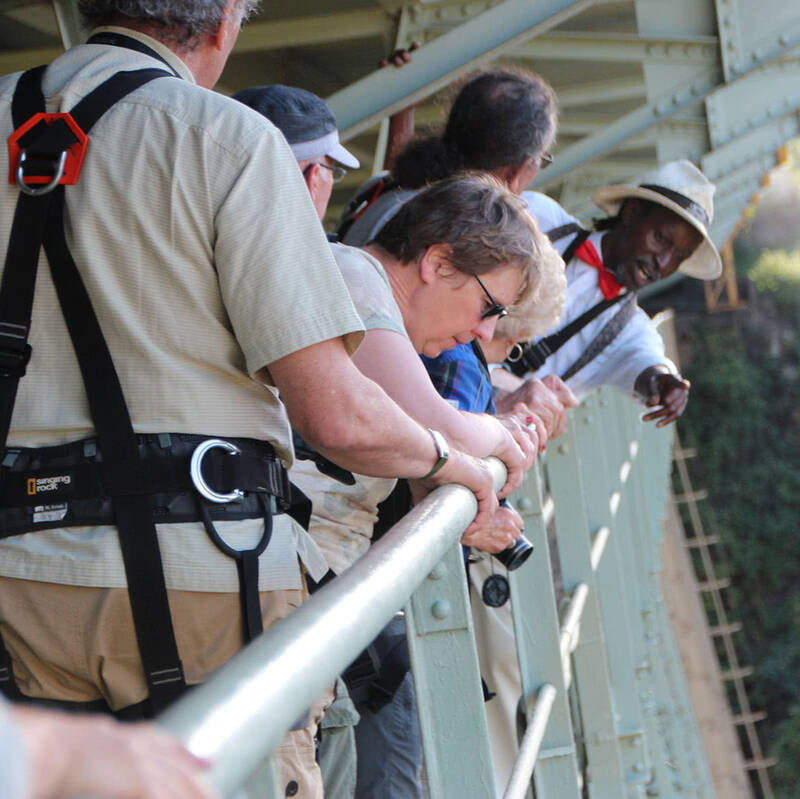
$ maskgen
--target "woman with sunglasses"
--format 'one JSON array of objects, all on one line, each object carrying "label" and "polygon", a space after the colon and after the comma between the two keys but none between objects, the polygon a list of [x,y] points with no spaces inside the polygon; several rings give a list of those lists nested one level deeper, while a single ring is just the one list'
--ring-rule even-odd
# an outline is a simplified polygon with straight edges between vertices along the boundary
[{"label": "woman with sunglasses", "polygon": [[[521,201],[497,181],[486,177],[462,176],[442,181],[420,192],[362,249],[333,244],[333,251],[367,331],[364,341],[353,357],[355,364],[423,426],[440,431],[452,445],[476,456],[496,455],[509,466],[513,482],[532,464],[539,446],[535,433],[513,419],[461,412],[437,394],[418,355],[437,356],[440,352],[476,338],[489,341],[506,307],[536,291],[540,283],[540,262],[546,243]],[[310,532],[324,553],[333,572],[340,573],[368,549],[379,503],[391,492],[394,482],[355,475],[355,485],[347,486],[320,473],[311,461],[301,461],[292,469],[292,479],[313,502]],[[402,737],[380,723],[370,728],[366,737],[387,743],[380,757],[359,757],[359,796],[386,797],[386,784],[401,785],[403,796],[420,796],[417,767],[421,756],[410,681],[403,684],[404,707],[409,713]],[[497,512],[491,525],[461,540],[491,553],[503,550],[519,537],[522,522],[514,511],[504,508]],[[394,742],[402,748],[401,759],[411,766],[403,775],[392,769]],[[323,720],[322,742],[323,774],[327,739],[334,733]],[[340,782],[327,793],[345,796]]]}]

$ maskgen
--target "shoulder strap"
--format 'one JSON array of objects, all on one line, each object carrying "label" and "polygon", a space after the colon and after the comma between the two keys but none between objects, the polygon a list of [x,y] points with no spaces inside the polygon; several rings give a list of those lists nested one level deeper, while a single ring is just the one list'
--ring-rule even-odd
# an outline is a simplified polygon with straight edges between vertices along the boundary
[{"label": "shoulder strap", "polygon": [[597,303],[560,330],[536,342],[530,342],[522,346],[522,354],[518,361],[506,361],[506,364],[514,374],[521,377],[526,373],[536,371],[543,365],[548,358],[562,347],[575,335],[606,310],[631,295],[622,292],[615,298],[603,300]]},{"label": "shoulder strap", "polygon": [[[44,246],[56,290],[79,363],[103,460],[123,474],[138,462],[138,444],[115,369],[94,310],[66,242],[63,220],[65,186],[59,185],[49,192],[39,196],[19,195],[0,292],[0,334],[15,331],[30,355],[27,336],[30,325],[39,249]],[[138,641],[153,712],[162,709],[185,688],[185,681],[175,641],[154,522],[146,497],[112,490],[116,519]],[[89,131],[96,121],[115,103],[135,89],[156,78],[170,75],[159,68],[118,73],[81,100],[70,113],[85,133]],[[4,449],[18,383],[24,373],[23,369],[0,371],[0,422]],[[21,115],[40,102],[38,111],[44,111],[40,70],[25,74],[18,84],[13,105]],[[23,286],[23,302],[9,293],[17,286]],[[18,309],[9,317],[10,307],[16,304]]]},{"label": "shoulder strap", "polygon": [[632,317],[637,307],[636,294],[632,292],[624,295],[626,299],[619,309],[598,333],[579,357],[561,376],[564,381],[568,380],[592,361],[607,347],[614,341]]},{"label": "shoulder strap", "polygon": [[550,229],[544,233],[552,243],[566,237],[567,235],[580,233],[585,230],[580,223],[573,221]]}]

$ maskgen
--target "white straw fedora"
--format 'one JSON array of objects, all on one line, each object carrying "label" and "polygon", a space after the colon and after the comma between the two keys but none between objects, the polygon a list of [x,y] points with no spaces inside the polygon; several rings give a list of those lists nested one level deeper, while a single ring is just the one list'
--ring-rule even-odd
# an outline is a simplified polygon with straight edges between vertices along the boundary
[{"label": "white straw fedora", "polygon": [[690,276],[707,280],[719,277],[722,271],[722,261],[709,236],[708,230],[713,217],[713,195],[716,187],[700,170],[687,160],[683,159],[670,162],[643,176],[638,185],[612,185],[597,190],[592,197],[593,202],[610,216],[616,216],[625,198],[640,198],[654,202],[665,207],[687,221],[703,235],[703,240],[694,253],[679,266],[680,270]]}]

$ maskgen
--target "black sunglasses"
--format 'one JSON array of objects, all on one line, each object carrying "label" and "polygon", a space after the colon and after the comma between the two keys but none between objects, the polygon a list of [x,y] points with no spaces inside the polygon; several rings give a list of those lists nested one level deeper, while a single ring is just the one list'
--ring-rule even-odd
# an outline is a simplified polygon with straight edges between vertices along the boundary
[{"label": "black sunglasses", "polygon": [[478,276],[474,275],[475,278],[486,295],[491,305],[481,313],[481,319],[486,319],[495,316],[501,318],[506,316],[508,312],[505,306],[498,303],[493,297],[487,289],[484,284]]}]

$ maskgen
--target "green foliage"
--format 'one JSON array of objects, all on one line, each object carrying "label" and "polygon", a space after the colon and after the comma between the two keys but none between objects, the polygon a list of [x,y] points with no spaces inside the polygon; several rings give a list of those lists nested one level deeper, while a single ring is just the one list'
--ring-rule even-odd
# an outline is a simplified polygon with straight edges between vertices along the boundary
[{"label": "green foliage", "polygon": [[[708,530],[722,534],[733,584],[728,596],[736,609],[733,616],[744,621],[750,660],[757,671],[751,695],[756,706],[766,709],[770,718],[761,725],[770,754],[782,759],[775,776],[778,798],[796,799],[800,776],[800,680],[800,601],[800,419],[794,411],[800,406],[800,382],[785,378],[785,364],[765,356],[762,349],[745,340],[738,327],[719,328],[701,322],[695,331],[695,355],[685,371],[692,381],[692,398],[680,424],[685,445],[698,448],[698,457],[689,462],[694,483],[707,489],[710,498],[699,506]],[[762,285],[767,285],[768,275],[786,275],[785,263],[796,259],[760,259]],[[798,282],[800,278],[800,260],[797,256]]]},{"label": "green foliage", "polygon": [[774,298],[782,309],[793,314],[800,312],[800,250],[794,250],[790,252],[783,250],[767,250],[762,252],[755,266],[750,271],[749,276],[759,293]]}]

